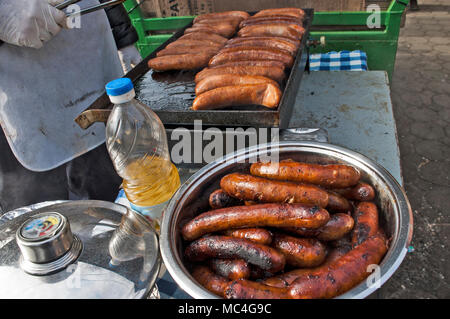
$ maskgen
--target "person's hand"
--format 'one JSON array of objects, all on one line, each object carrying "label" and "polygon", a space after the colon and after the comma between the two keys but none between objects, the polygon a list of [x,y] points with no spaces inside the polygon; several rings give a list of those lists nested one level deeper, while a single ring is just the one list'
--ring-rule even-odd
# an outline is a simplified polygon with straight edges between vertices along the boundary
[{"label": "person's hand", "polygon": [[0,40],[15,45],[34,48],[41,48],[44,42],[48,41],[59,32],[61,28],[66,27],[66,13],[53,7],[55,5],[62,2],[64,0],[0,0]]},{"label": "person's hand", "polygon": [[123,48],[119,50],[118,51],[119,56],[122,66],[125,75],[127,73],[140,62],[142,61],[142,58],[138,51],[134,45],[130,45],[128,46]]}]

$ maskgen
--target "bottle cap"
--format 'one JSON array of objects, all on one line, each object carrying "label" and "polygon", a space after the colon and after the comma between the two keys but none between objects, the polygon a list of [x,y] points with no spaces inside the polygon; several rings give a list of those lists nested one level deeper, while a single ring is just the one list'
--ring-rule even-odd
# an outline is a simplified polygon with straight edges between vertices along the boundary
[{"label": "bottle cap", "polygon": [[134,89],[133,83],[132,83],[131,79],[127,78],[121,78],[108,82],[105,87],[106,89],[106,93],[110,96],[117,96],[125,94],[129,92]]},{"label": "bottle cap", "polygon": [[112,103],[117,104],[123,103],[127,102],[131,100],[135,97],[135,93],[133,84],[130,78],[120,78],[109,82],[105,85],[107,95],[109,96]]}]

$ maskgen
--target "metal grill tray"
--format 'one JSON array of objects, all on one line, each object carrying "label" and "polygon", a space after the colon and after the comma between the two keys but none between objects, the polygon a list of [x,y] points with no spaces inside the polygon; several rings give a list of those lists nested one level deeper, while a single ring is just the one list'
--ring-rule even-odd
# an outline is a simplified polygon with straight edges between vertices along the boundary
[{"label": "metal grill tray", "polygon": [[[194,76],[201,70],[185,71],[172,71],[158,72],[151,70],[148,66],[148,61],[156,56],[157,52],[163,49],[170,43],[175,41],[184,34],[185,29],[189,28],[192,23],[181,29],[153,52],[126,75],[134,82],[137,100],[149,106],[160,118],[165,125],[189,126],[193,124],[195,120],[201,120],[203,125],[235,127],[240,126],[287,128],[293,109],[294,103],[303,73],[306,67],[308,56],[306,45],[313,16],[313,9],[304,9],[305,13],[304,26],[305,32],[296,55],[293,66],[289,71],[287,79],[282,87],[283,94],[278,107],[274,109],[270,109],[257,105],[236,106],[218,110],[207,110],[195,111],[190,109],[195,97],[195,87]],[[86,110],[104,109],[112,107],[105,93]],[[81,125],[81,119],[75,119]]]}]

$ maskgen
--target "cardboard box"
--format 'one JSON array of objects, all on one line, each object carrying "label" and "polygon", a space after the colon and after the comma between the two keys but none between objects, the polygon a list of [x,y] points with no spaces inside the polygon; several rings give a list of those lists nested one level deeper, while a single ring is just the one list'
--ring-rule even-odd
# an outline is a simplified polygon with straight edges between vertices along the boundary
[{"label": "cardboard box", "polygon": [[141,6],[144,15],[148,17],[166,17],[175,16],[196,15],[213,12],[219,12],[233,10],[239,10],[252,12],[264,9],[288,7],[313,8],[317,11],[365,11],[365,0],[249,0],[245,1],[241,0],[139,0],[144,2]]},{"label": "cardboard box", "polygon": [[191,11],[189,6],[189,2],[186,0],[159,0],[159,9],[160,15],[158,15],[163,17],[178,16],[184,16],[191,15]]},{"label": "cardboard box", "polygon": [[214,0],[140,0],[141,4],[141,9],[145,17],[159,17],[182,16],[197,15],[206,13],[215,12],[214,4]]},{"label": "cardboard box", "polygon": [[232,10],[257,11],[264,9],[288,7],[309,8],[313,8],[317,11],[365,11],[365,0],[275,0],[251,0],[247,1],[237,0],[230,0],[224,1],[218,0],[214,0],[214,7],[217,12]]},{"label": "cardboard box", "polygon": [[216,12],[215,9],[215,2],[217,1],[211,0],[189,0],[190,9],[191,11],[191,15],[198,15],[207,13]]}]

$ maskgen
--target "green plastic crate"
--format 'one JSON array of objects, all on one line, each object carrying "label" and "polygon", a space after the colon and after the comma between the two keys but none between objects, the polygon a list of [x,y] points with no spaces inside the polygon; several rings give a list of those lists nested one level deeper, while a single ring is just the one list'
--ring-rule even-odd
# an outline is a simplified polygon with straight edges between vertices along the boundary
[{"label": "green plastic crate", "polygon": [[[310,39],[320,41],[320,37],[325,37],[325,46],[311,47],[311,53],[347,50],[361,50],[366,52],[368,57],[368,69],[373,70],[387,70],[390,80],[393,73],[399,33],[403,13],[410,0],[393,0],[385,11],[380,11],[381,30],[356,30],[365,28],[371,12],[358,11],[348,12],[315,12],[310,35]],[[175,30],[184,27],[192,21],[193,16],[158,18],[145,18],[137,5],[136,0],[127,0],[124,4],[137,31],[139,36],[137,47],[144,58],[164,42],[171,37]]]}]

